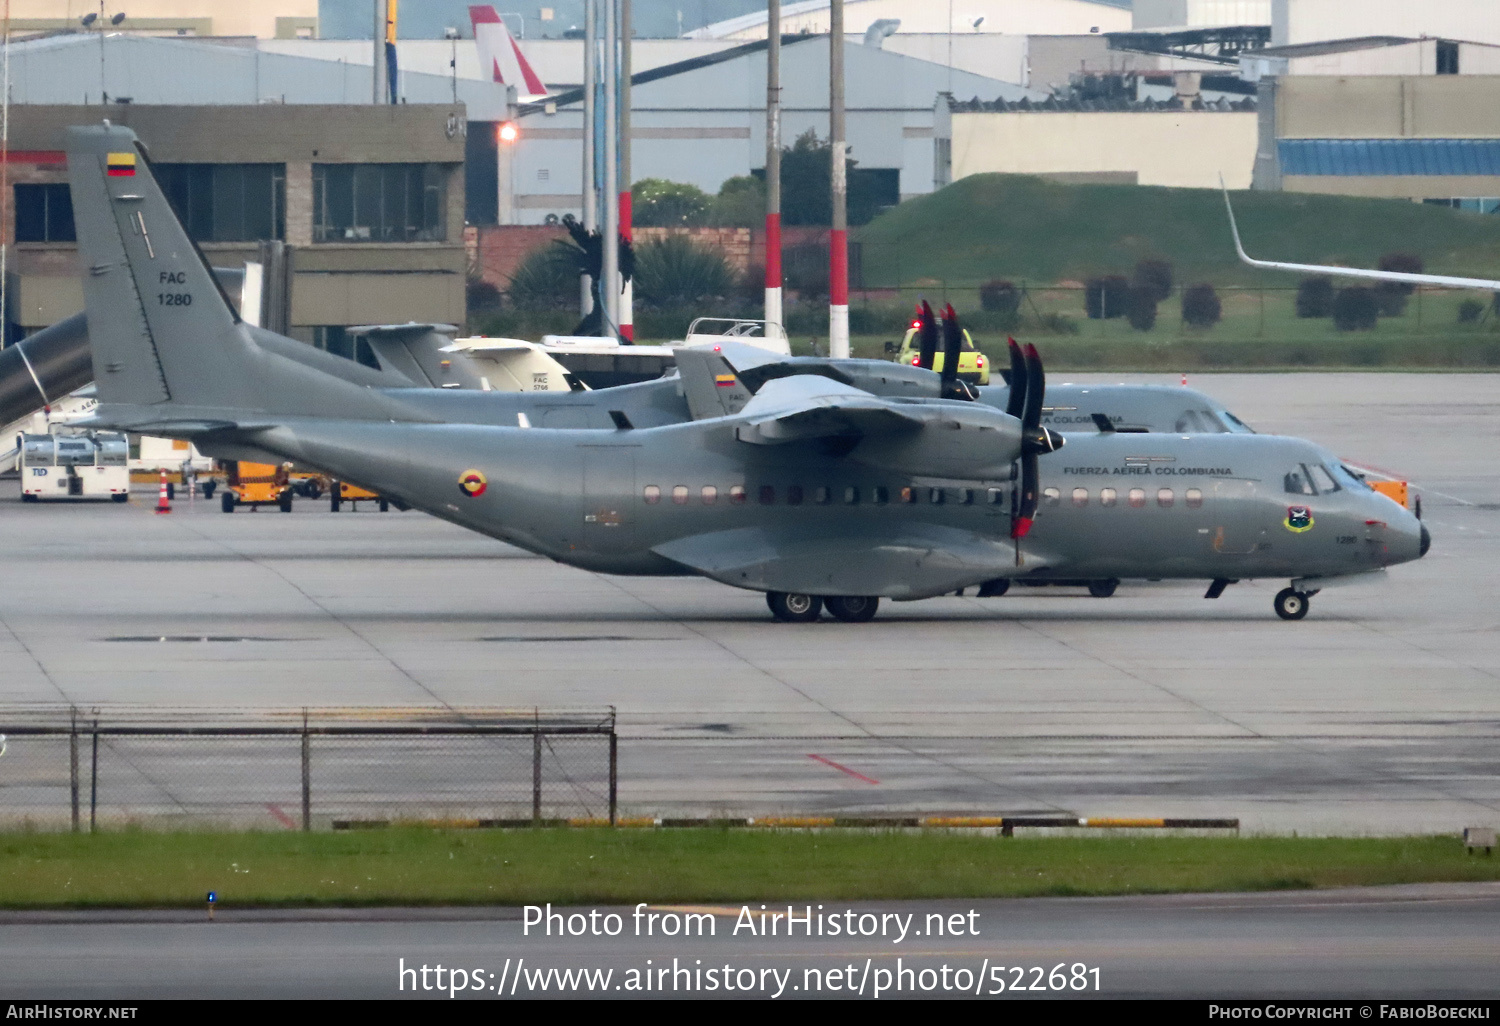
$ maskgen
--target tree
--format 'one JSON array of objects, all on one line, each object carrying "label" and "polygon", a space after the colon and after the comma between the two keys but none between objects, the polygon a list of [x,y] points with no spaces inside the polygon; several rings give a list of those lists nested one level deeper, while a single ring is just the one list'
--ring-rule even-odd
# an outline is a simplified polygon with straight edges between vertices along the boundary
[{"label": "tree", "polygon": [[1334,290],[1331,278],[1325,276],[1305,277],[1299,284],[1295,301],[1296,315],[1300,318],[1320,318],[1329,316],[1333,313]]},{"label": "tree", "polygon": [[1184,291],[1182,299],[1182,318],[1185,323],[1198,328],[1206,328],[1218,323],[1222,315],[1222,304],[1213,286],[1207,283],[1199,283],[1189,287]]},{"label": "tree", "polygon": [[1174,282],[1173,269],[1169,261],[1158,259],[1143,259],[1138,262],[1134,269],[1132,284],[1134,288],[1146,291],[1158,303],[1166,300],[1171,294]]},{"label": "tree", "polygon": [[1128,290],[1126,316],[1132,328],[1139,331],[1150,331],[1155,325],[1157,319],[1158,303],[1154,291],[1147,287],[1133,286]]},{"label": "tree", "polygon": [[1021,293],[1012,282],[1004,280],[993,280],[980,286],[979,293],[981,307],[984,311],[1013,315],[1018,311],[1021,300]]},{"label": "tree", "polygon": [[632,187],[633,222],[638,227],[672,227],[695,226],[703,224],[711,202],[710,197],[695,185],[654,178],[638,180]]},{"label": "tree", "polygon": [[758,227],[764,223],[766,208],[765,186],[762,180],[753,176],[735,176],[723,183],[717,196],[710,201],[707,217],[709,223],[720,226],[735,227]]},{"label": "tree", "polygon": [[[830,225],[832,218],[831,183],[832,149],[830,143],[819,139],[815,131],[811,129],[797,138],[791,146],[783,149],[781,164],[783,223],[790,225]],[[872,220],[885,205],[876,176],[861,173],[856,161],[846,158],[847,220],[850,225],[862,225]]]},{"label": "tree", "polygon": [[1091,319],[1110,319],[1126,315],[1130,288],[1128,280],[1119,274],[1090,278],[1085,284],[1085,304],[1087,316]]},{"label": "tree", "polygon": [[1333,318],[1335,326],[1339,331],[1371,330],[1376,326],[1379,314],[1379,310],[1375,290],[1364,286],[1356,286],[1338,289],[1333,304]]},{"label": "tree", "polygon": [[[1416,288],[1413,284],[1401,282],[1380,282],[1374,288],[1380,315],[1390,317],[1404,314],[1409,298]],[[1421,257],[1413,253],[1396,251],[1383,254],[1378,263],[1379,270],[1418,274],[1424,271],[1424,263]]]}]

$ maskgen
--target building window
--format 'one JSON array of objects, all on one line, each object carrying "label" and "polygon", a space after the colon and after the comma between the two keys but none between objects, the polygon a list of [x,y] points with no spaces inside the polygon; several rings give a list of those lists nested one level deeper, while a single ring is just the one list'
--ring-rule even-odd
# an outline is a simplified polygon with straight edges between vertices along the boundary
[{"label": "building window", "polygon": [[712,505],[716,503],[718,495],[716,486],[704,486],[701,490],[701,500],[704,505]]},{"label": "building window", "polygon": [[688,490],[687,486],[680,485],[673,488],[672,499],[673,503],[677,505],[686,505],[689,500]]},{"label": "building window", "polygon": [[1459,74],[1460,45],[1457,41],[1440,40],[1436,41],[1436,75],[1455,75]]},{"label": "building window", "polygon": [[661,490],[659,486],[655,485],[646,485],[643,491],[643,497],[646,504],[655,504],[659,503],[661,496]]},{"label": "building window", "polygon": [[446,237],[444,220],[446,167],[435,164],[314,164],[313,169],[313,242],[397,242],[444,241]]},{"label": "building window", "polygon": [[69,186],[65,183],[55,184],[19,184],[14,187],[15,219],[15,242],[75,242],[76,238]]},{"label": "building window", "polygon": [[152,166],[160,185],[193,240],[199,242],[238,242],[285,238],[285,167],[281,164],[161,164]]}]

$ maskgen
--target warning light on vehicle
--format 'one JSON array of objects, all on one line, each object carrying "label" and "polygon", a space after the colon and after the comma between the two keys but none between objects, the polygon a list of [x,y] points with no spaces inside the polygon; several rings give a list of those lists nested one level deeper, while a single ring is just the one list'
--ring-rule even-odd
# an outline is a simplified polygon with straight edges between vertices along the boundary
[{"label": "warning light on vehicle", "polygon": [[519,138],[519,130],[517,126],[514,122],[505,122],[500,127],[498,133],[500,141],[506,143],[513,143]]}]

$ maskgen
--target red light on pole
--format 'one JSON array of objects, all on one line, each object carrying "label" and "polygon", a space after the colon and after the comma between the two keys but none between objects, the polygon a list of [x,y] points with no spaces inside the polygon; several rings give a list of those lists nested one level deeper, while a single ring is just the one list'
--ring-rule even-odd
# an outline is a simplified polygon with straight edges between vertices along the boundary
[{"label": "red light on pole", "polygon": [[516,142],[519,136],[519,130],[517,126],[514,122],[505,122],[500,125],[498,132],[498,137],[501,142],[509,144]]}]

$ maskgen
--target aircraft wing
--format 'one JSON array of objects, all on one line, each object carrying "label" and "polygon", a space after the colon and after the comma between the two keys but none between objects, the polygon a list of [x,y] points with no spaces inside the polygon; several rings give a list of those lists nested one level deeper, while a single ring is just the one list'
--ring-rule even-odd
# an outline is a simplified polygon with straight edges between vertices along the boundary
[{"label": "aircraft wing", "polygon": [[769,380],[739,413],[746,421],[736,430],[739,440],[753,444],[774,445],[835,436],[912,434],[945,414],[938,408],[898,404],[820,375],[809,375]]},{"label": "aircraft wing", "polygon": [[1241,261],[1254,268],[1336,276],[1367,280],[1395,282],[1417,285],[1425,285],[1492,290],[1500,289],[1500,281],[1483,279],[1343,267],[1334,265],[1317,265],[1259,260],[1249,256],[1243,248],[1227,188],[1224,193],[1235,249]]},{"label": "aircraft wing", "polygon": [[940,595],[1015,572],[1015,551],[1010,540],[935,525],[914,524],[894,536],[887,528],[866,537],[857,524],[843,524],[837,531],[813,532],[804,529],[742,528],[702,534],[665,543],[652,550],[671,561],[726,584],[753,589],[800,593],[857,595],[884,594],[903,601]]}]

